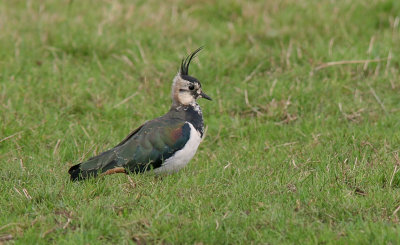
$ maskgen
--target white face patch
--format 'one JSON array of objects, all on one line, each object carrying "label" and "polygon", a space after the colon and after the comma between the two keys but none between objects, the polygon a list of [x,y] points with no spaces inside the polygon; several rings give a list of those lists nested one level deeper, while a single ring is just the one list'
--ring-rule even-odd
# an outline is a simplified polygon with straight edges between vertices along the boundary
[{"label": "white face patch", "polygon": [[189,93],[191,92],[187,92],[185,91],[183,92],[179,92],[178,97],[179,104],[180,103],[184,105],[188,105],[191,104],[195,102],[195,99],[192,94]]},{"label": "white face patch", "polygon": [[[196,102],[196,98],[195,97],[192,93],[194,92],[189,89],[189,87],[194,84],[181,78],[180,74],[178,73],[175,77],[173,81],[172,92],[172,98],[174,102],[183,105],[187,105],[192,104]],[[201,90],[199,84],[195,82],[194,86],[195,85],[196,92],[199,96],[201,94]]]}]

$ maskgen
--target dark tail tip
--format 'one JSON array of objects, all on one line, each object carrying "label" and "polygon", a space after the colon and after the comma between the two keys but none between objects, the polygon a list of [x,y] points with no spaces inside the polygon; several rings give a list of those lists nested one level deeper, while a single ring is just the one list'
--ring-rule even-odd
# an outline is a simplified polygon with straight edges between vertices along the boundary
[{"label": "dark tail tip", "polygon": [[83,180],[82,176],[82,172],[80,168],[80,164],[78,164],[73,166],[69,169],[68,173],[70,174],[70,177],[72,181],[76,181]]}]

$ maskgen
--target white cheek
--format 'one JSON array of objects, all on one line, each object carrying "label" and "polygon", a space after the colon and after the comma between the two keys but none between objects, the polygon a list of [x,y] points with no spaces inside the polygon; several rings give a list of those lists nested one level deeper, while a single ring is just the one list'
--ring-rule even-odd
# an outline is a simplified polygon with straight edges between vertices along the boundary
[{"label": "white cheek", "polygon": [[192,103],[193,102],[193,98],[190,94],[186,93],[180,93],[178,97],[179,97],[179,102],[184,105],[187,105]]}]

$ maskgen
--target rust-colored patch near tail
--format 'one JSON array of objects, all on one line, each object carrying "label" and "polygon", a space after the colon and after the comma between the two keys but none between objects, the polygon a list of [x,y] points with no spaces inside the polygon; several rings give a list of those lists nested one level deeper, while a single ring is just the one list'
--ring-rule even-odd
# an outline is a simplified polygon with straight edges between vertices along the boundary
[{"label": "rust-colored patch near tail", "polygon": [[108,170],[102,174],[100,175],[103,176],[117,173],[126,173],[124,168],[120,167],[119,167],[112,169]]}]

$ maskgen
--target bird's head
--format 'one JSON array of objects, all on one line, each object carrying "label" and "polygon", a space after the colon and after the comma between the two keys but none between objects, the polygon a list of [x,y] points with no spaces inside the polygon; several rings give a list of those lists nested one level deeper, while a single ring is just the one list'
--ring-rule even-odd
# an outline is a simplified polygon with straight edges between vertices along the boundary
[{"label": "bird's head", "polygon": [[191,61],[199,51],[203,48],[201,47],[196,50],[184,59],[182,59],[180,70],[173,80],[172,91],[172,98],[175,105],[187,105],[195,103],[198,98],[204,98],[210,100],[212,99],[203,92],[200,81],[196,78],[189,75],[189,66]]}]

